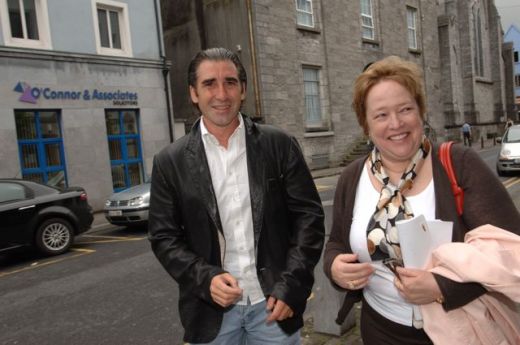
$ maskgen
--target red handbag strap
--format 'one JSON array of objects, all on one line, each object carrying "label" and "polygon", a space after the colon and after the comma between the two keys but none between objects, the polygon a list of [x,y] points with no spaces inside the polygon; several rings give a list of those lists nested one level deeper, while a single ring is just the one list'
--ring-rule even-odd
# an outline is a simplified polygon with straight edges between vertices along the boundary
[{"label": "red handbag strap", "polygon": [[448,176],[450,181],[453,194],[455,198],[457,211],[458,215],[461,216],[463,212],[464,198],[464,192],[462,188],[458,185],[455,174],[452,164],[451,153],[451,147],[454,143],[452,141],[441,143],[439,150],[439,158]]}]

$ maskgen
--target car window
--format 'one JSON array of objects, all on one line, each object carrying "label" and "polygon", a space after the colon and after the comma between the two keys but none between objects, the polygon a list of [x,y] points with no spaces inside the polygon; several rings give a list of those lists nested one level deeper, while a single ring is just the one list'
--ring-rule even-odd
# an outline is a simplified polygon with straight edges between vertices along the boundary
[{"label": "car window", "polygon": [[6,202],[26,199],[27,197],[26,190],[23,185],[16,183],[0,183],[0,203]]},{"label": "car window", "polygon": [[507,143],[520,142],[520,128],[512,127],[507,131],[507,132],[503,141]]},{"label": "car window", "polygon": [[59,188],[52,186],[44,185],[36,183],[31,183],[30,187],[33,191],[35,196],[39,196],[53,194],[59,194],[60,190]]}]

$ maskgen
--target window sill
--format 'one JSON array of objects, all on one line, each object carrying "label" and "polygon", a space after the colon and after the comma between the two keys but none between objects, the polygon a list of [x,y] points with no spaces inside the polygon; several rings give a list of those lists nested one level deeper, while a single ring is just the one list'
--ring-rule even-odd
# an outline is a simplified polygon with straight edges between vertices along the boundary
[{"label": "window sill", "polygon": [[126,49],[121,49],[107,48],[98,46],[97,49],[97,53],[100,55],[112,56],[127,57],[132,57],[132,53]]},{"label": "window sill", "polygon": [[484,77],[478,76],[475,77],[475,82],[479,83],[492,85],[493,83],[494,82]]},{"label": "window sill", "polygon": [[375,46],[379,46],[380,44],[380,42],[378,40],[366,38],[362,37],[362,43],[367,44],[369,44]]},{"label": "window sill", "polygon": [[308,32],[318,34],[322,33],[321,32],[318,28],[314,27],[305,26],[298,24],[297,24],[296,28],[300,31]]},{"label": "window sill", "polygon": [[[323,137],[327,137],[334,136],[334,133],[335,132],[326,130],[327,131],[318,131],[308,132],[304,133],[304,138],[308,138]],[[309,128],[306,129],[309,130]]]},{"label": "window sill", "polygon": [[409,50],[408,48],[409,53],[416,55],[421,55],[422,53],[422,51],[418,49],[409,48]]},{"label": "window sill", "polygon": [[20,39],[14,39],[10,39],[5,41],[5,46],[12,47],[21,48],[36,49],[51,50],[52,46],[48,40],[42,40]]}]

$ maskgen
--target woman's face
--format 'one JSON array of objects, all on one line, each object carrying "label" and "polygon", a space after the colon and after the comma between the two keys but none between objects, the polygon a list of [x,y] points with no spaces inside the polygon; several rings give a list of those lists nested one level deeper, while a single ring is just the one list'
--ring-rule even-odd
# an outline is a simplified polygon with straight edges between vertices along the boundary
[{"label": "woman's face", "polygon": [[367,94],[365,102],[366,106],[366,117],[369,136],[374,144],[379,150],[384,160],[395,163],[406,162],[410,161],[418,149],[421,143],[423,134],[423,124],[417,103],[411,94],[407,89],[397,82],[392,80],[383,80],[373,86]]}]

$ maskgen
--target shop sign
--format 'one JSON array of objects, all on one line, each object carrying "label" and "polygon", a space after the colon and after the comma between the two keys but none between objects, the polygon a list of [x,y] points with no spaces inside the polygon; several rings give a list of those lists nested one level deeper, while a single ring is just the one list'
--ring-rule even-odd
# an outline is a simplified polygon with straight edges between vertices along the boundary
[{"label": "shop sign", "polygon": [[42,98],[48,100],[61,100],[84,101],[111,101],[113,105],[119,106],[128,105],[138,105],[138,93],[121,90],[119,89],[115,91],[106,91],[95,89],[71,90],[59,90],[48,87],[31,87],[27,82],[18,82],[13,90],[21,94],[18,101],[22,102],[36,104],[38,99]]}]

